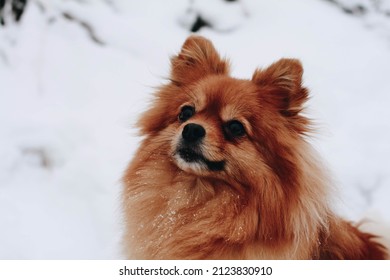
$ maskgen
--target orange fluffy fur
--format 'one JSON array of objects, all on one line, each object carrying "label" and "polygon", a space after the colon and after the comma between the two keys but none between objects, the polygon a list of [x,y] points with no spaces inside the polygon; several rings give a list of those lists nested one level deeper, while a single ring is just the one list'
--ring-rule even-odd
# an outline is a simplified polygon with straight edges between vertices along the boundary
[{"label": "orange fluffy fur", "polygon": [[[125,222],[124,246],[127,258],[146,259],[383,259],[387,257],[384,247],[376,241],[376,237],[360,231],[357,227],[335,215],[330,208],[328,198],[331,187],[321,164],[305,139],[310,129],[310,122],[301,112],[309,92],[302,84],[303,70],[299,60],[281,59],[267,68],[256,70],[251,80],[237,79],[229,76],[229,62],[220,57],[209,40],[198,36],[192,36],[187,39],[178,55],[172,58],[170,82],[157,91],[154,103],[139,121],[140,131],[145,138],[124,175],[123,203]],[[177,155],[177,150],[183,140],[183,128],[189,124],[195,124],[204,128],[205,133],[198,148],[206,160],[223,163],[218,170],[212,170],[203,162],[186,162]],[[229,137],[223,129],[231,120],[239,121],[245,129],[244,135]],[[195,109],[188,120],[181,121],[178,116],[185,105]]]}]

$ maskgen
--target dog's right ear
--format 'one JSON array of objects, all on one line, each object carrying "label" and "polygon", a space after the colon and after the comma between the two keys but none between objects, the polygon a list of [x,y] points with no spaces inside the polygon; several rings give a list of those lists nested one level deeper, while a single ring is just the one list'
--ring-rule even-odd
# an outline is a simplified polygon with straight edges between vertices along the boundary
[{"label": "dog's right ear", "polygon": [[197,81],[209,75],[219,75],[228,74],[229,70],[229,64],[227,60],[221,58],[211,42],[205,38],[200,36],[190,36],[183,45],[179,54],[171,59],[171,74],[170,78],[173,84],[178,86],[187,85]]},{"label": "dog's right ear", "polygon": [[265,96],[280,112],[284,116],[289,117],[296,116],[302,111],[304,102],[308,99],[308,92],[306,88],[302,86],[302,78],[303,70],[301,62],[295,59],[281,59],[263,70],[257,69],[253,75],[252,80],[254,82],[259,86],[269,86],[275,89],[272,94]]}]

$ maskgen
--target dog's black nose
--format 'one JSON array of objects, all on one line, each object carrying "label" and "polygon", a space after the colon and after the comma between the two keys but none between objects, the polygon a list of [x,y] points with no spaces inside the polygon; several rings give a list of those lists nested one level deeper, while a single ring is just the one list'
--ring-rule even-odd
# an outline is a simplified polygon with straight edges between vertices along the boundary
[{"label": "dog's black nose", "polygon": [[188,142],[195,142],[202,139],[205,136],[206,132],[204,128],[200,125],[192,123],[190,123],[185,126],[182,132],[182,138]]}]

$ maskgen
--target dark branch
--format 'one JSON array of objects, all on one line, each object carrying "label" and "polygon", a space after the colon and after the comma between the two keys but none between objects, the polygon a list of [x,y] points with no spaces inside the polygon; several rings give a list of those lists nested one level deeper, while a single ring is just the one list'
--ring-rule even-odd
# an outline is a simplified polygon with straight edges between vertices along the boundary
[{"label": "dark branch", "polygon": [[98,44],[103,46],[107,44],[97,36],[94,30],[91,25],[84,21],[67,12],[63,12],[62,15],[65,19],[78,23],[80,26],[84,28],[91,39],[93,41]]}]

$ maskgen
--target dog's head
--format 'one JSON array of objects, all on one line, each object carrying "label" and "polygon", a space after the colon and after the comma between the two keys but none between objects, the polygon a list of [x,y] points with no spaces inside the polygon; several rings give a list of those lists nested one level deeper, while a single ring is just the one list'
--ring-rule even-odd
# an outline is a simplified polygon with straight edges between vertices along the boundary
[{"label": "dog's head", "polygon": [[193,36],[186,40],[179,54],[172,58],[170,82],[158,91],[155,104],[144,114],[139,123],[143,134],[153,137],[154,141],[159,142],[169,158],[178,167],[184,171],[199,176],[238,181],[243,185],[253,181],[253,177],[258,178],[268,173],[276,174],[281,180],[289,180],[294,174],[291,151],[308,129],[308,120],[300,114],[304,102],[307,98],[307,90],[301,86],[303,69],[299,61],[292,59],[282,59],[265,69],[257,69],[250,80],[235,79],[229,76],[229,62],[221,58],[209,40],[201,37]]},{"label": "dog's head", "polygon": [[[292,59],[282,59],[266,68],[255,70],[251,79],[237,79],[229,76],[229,62],[220,57],[211,42],[201,37],[193,36],[187,39],[178,55],[172,57],[170,81],[157,91],[153,104],[144,114],[139,121],[141,132],[145,137],[142,147],[133,167],[137,176],[128,176],[136,186],[148,186],[143,193],[145,197],[143,204],[158,213],[165,207],[176,207],[173,212],[185,218],[178,223],[186,240],[196,232],[206,240],[218,242],[221,238],[228,242],[246,242],[259,241],[269,247],[269,253],[290,243],[288,255],[302,245],[301,238],[309,242],[316,242],[318,236],[316,230],[321,223],[325,226],[328,208],[326,198],[328,184],[321,166],[303,138],[310,128],[309,120],[302,114],[303,105],[308,97],[308,90],[302,86],[303,69],[299,61]],[[201,230],[199,225],[217,226],[212,238]],[[155,201],[154,209],[147,201]],[[222,226],[222,216],[227,226]],[[199,218],[203,221],[195,226]],[[156,204],[156,197],[162,200]],[[186,236],[184,228],[188,230]]]}]

